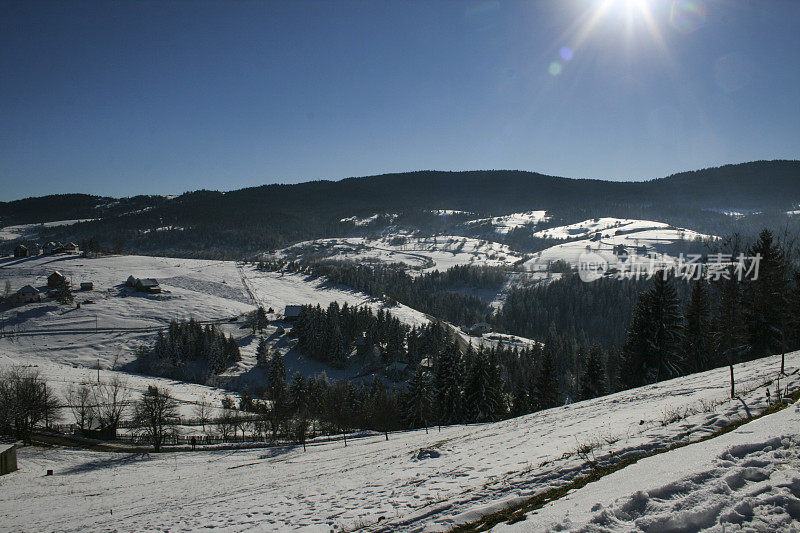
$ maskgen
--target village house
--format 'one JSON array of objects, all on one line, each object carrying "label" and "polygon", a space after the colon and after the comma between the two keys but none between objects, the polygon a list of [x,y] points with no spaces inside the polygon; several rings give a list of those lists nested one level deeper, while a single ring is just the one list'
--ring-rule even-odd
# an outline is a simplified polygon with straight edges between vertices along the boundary
[{"label": "village house", "polygon": [[16,444],[12,444],[0,443],[0,475],[8,474],[17,470],[17,463]]},{"label": "village house", "polygon": [[43,250],[43,254],[54,254],[59,252],[63,249],[63,245],[59,242],[55,242],[51,241],[44,245]]},{"label": "village house", "polygon": [[37,256],[41,254],[42,252],[41,246],[37,243],[33,243],[28,246],[30,256]]},{"label": "village house", "polygon": [[30,252],[28,248],[23,245],[19,245],[14,248],[14,257],[17,258],[21,258],[28,257],[30,256]]},{"label": "village house", "polygon": [[37,289],[30,285],[26,285],[21,288],[15,293],[13,298],[16,303],[20,304],[41,301],[41,294]]},{"label": "village house", "polygon": [[302,305],[286,305],[284,313],[284,320],[290,322],[296,321],[299,317],[302,309]]},{"label": "village house", "polygon": [[135,287],[137,283],[138,279],[132,275],[130,275],[127,279],[125,283],[126,286],[131,287]]},{"label": "village house", "polygon": [[79,247],[76,243],[72,242],[66,243],[63,247],[62,251],[65,253],[79,253]]},{"label": "village house", "polygon": [[80,289],[83,291],[89,291],[93,290],[93,282],[81,282],[80,285]]},{"label": "village house", "polygon": [[136,281],[135,287],[138,291],[142,292],[155,293],[161,293],[161,288],[157,280],[153,278],[141,278]]},{"label": "village house", "polygon": [[54,288],[58,287],[63,284],[69,284],[65,276],[59,272],[55,270],[47,279],[47,283],[48,287]]},{"label": "village house", "polygon": [[469,334],[473,336],[482,336],[483,334],[491,332],[491,325],[482,321],[481,323],[477,323],[472,326],[469,330]]}]

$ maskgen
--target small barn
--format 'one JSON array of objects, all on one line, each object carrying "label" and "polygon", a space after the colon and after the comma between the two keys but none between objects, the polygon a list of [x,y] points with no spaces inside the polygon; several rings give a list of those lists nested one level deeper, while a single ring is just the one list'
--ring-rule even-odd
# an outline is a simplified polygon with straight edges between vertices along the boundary
[{"label": "small barn", "polygon": [[42,251],[41,246],[37,243],[33,243],[28,246],[30,256],[36,256],[40,255]]},{"label": "small barn", "polygon": [[0,475],[8,474],[17,470],[17,463],[16,444],[8,444],[0,443]]},{"label": "small barn", "polygon": [[63,246],[63,252],[68,253],[78,253],[79,251],[79,245],[73,242],[69,242]]},{"label": "small barn", "polygon": [[23,245],[19,245],[14,248],[14,257],[17,258],[21,258],[28,257],[30,256],[30,252],[28,248]]},{"label": "small barn", "polygon": [[32,302],[41,301],[41,294],[37,289],[30,285],[25,285],[16,292],[14,296],[16,303],[28,303]]},{"label": "small barn", "polygon": [[138,283],[138,278],[137,278],[132,275],[130,275],[127,279],[125,283],[126,286],[131,287],[136,287],[137,281]]},{"label": "small barn", "polygon": [[135,287],[139,292],[155,293],[161,293],[161,288],[158,281],[153,278],[141,278],[137,280]]},{"label": "small barn", "polygon": [[469,334],[475,336],[480,336],[486,333],[491,332],[491,325],[482,321],[481,323],[477,323],[472,326],[469,330]]},{"label": "small barn", "polygon": [[283,317],[285,321],[292,322],[296,321],[299,317],[301,313],[302,307],[301,305],[287,305],[285,308]]},{"label": "small barn", "polygon": [[48,287],[54,288],[58,287],[63,284],[68,283],[66,277],[58,271],[54,271],[47,279],[47,283]]},{"label": "small barn", "polygon": [[53,254],[63,251],[63,245],[59,242],[55,242],[51,241],[44,245],[43,250],[44,254]]},{"label": "small barn", "polygon": [[93,289],[93,282],[81,282],[80,285],[80,289],[83,291],[92,291]]}]

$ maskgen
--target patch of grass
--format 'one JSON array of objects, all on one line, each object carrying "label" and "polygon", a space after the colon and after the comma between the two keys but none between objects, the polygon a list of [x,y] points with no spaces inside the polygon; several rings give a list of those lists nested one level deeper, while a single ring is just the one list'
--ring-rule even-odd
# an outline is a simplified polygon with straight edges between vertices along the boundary
[{"label": "patch of grass", "polygon": [[[787,407],[786,403],[778,402],[753,417],[740,419],[710,434],[693,441],[680,443],[625,459],[611,465],[600,466],[596,467],[588,474],[577,478],[563,486],[547,490],[532,497],[521,503],[516,504],[507,508],[487,515],[472,523],[456,527],[451,531],[455,533],[469,533],[486,531],[501,523],[511,524],[524,520],[527,514],[541,508],[549,502],[560,499],[572,491],[579,489],[612,473],[634,464],[640,460],[690,445],[709,440],[730,432],[754,420],[777,412]],[[800,390],[792,392],[789,396],[795,402],[800,401]]]}]

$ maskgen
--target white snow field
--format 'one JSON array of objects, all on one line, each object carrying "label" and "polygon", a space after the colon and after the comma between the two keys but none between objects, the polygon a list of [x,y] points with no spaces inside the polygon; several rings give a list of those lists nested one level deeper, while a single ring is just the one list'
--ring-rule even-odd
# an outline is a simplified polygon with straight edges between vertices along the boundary
[{"label": "white snow field", "polygon": [[[682,244],[701,239],[716,239],[716,237],[699,233],[689,229],[672,227],[665,223],[652,221],[606,217],[597,219],[591,219],[571,225],[551,228],[537,232],[534,236],[558,239],[578,238],[578,240],[556,245],[537,253],[533,259],[524,263],[525,268],[536,270],[542,266],[555,261],[562,260],[573,265],[579,264],[580,255],[588,250],[601,256],[611,265],[620,265],[620,258],[613,253],[616,246],[623,245],[630,256],[638,256],[637,261],[647,263],[650,259],[645,256],[649,254],[658,256],[657,263],[663,267],[674,266],[678,260],[677,256]],[[647,250],[646,254],[640,252],[642,246]],[[599,239],[591,240],[594,235],[600,235]]]},{"label": "white snow field", "polygon": [[523,212],[488,218],[470,220],[464,224],[468,225],[488,223],[493,226],[496,233],[503,234],[507,234],[512,230],[526,225],[537,224],[548,219],[544,210],[535,210],[533,211]]},{"label": "white snow field", "polygon": [[278,251],[273,255],[286,259],[291,259],[299,256],[378,263],[402,263],[419,272],[442,271],[457,265],[508,266],[523,259],[523,254],[512,250],[508,246],[495,242],[466,237],[448,235],[422,238],[409,236],[404,234],[393,234],[377,238],[358,237],[322,239],[302,242]]},{"label": "white snow field", "polygon": [[54,221],[42,223],[17,225],[7,226],[0,228],[0,241],[4,241],[24,238],[27,239],[33,239],[37,238],[39,233],[42,229],[60,226],[67,226],[83,222],[91,221],[96,219],[77,219],[71,220]]},{"label": "white snow field", "polygon": [[[590,471],[585,457],[575,452],[584,445],[593,444],[596,458],[613,455],[623,458],[708,435],[735,420],[766,408],[765,386],[777,377],[781,358],[770,357],[736,366],[739,399],[728,400],[727,367],[495,423],[456,426],[391,434],[387,442],[381,434],[350,440],[346,449],[340,441],[311,445],[305,454],[300,447],[154,454],[106,453],[75,449],[24,447],[19,452],[19,471],[0,477],[2,528],[11,531],[159,530],[185,531],[214,528],[229,531],[337,531],[359,529],[367,531],[444,531],[571,480]],[[787,411],[744,426],[728,435],[673,452],[631,466],[640,469],[641,477],[626,469],[573,493],[572,499],[552,504],[578,507],[567,517],[576,524],[593,520],[586,530],[655,531],[696,531],[703,528],[731,531],[762,515],[781,532],[796,529],[800,480],[797,467],[798,412],[793,405]],[[800,351],[786,356],[790,373],[800,365]],[[780,383],[794,391],[800,384],[797,372]],[[582,496],[601,484],[610,488],[602,494]],[[517,524],[518,528],[539,532],[539,523]],[[558,530],[565,517],[556,510],[552,520]],[[696,518],[700,527],[680,527]],[[755,531],[773,531],[756,523]],[[54,469],[54,476],[44,476],[46,469]]]},{"label": "white snow field", "polygon": [[[219,321],[225,332],[234,335],[240,343],[244,356],[253,355],[257,341],[237,323],[228,323],[228,318],[252,311],[258,303],[281,314],[287,304],[307,304],[327,306],[334,301],[351,305],[367,305],[376,310],[382,307],[412,326],[429,322],[423,314],[402,305],[392,307],[365,294],[330,284],[324,279],[294,274],[267,273],[230,261],[196,260],[138,256],[108,256],[93,258],[65,255],[42,255],[25,259],[0,258],[0,285],[8,279],[13,292],[27,284],[43,289],[48,275],[57,269],[77,286],[84,281],[92,281],[95,290],[75,293],[75,301],[83,303],[78,310],[75,305],[61,305],[50,299],[18,306],[2,312],[2,325],[6,336],[0,339],[0,350],[24,362],[43,360],[95,368],[99,362],[104,369],[133,361],[135,348],[143,343],[150,343],[159,329],[166,327],[170,320],[194,318],[203,321]],[[157,278],[164,290],[162,294],[140,294],[123,286],[129,275]],[[242,365],[254,362],[250,356]],[[271,334],[277,328],[271,327],[266,333]]]}]

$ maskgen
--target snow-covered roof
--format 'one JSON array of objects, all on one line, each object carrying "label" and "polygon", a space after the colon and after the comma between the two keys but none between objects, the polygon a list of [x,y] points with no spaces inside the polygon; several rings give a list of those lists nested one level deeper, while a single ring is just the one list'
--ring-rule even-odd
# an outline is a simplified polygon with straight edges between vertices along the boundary
[{"label": "snow-covered roof", "polygon": [[140,278],[137,282],[140,286],[145,287],[155,287],[159,286],[159,283],[156,279],[152,278]]},{"label": "snow-covered roof", "polygon": [[300,305],[288,305],[285,307],[284,316],[287,317],[297,317],[301,314],[302,306]]},{"label": "snow-covered roof", "polygon": [[37,294],[39,293],[38,289],[37,289],[30,285],[25,285],[18,290],[17,293],[20,294],[28,293]]}]

